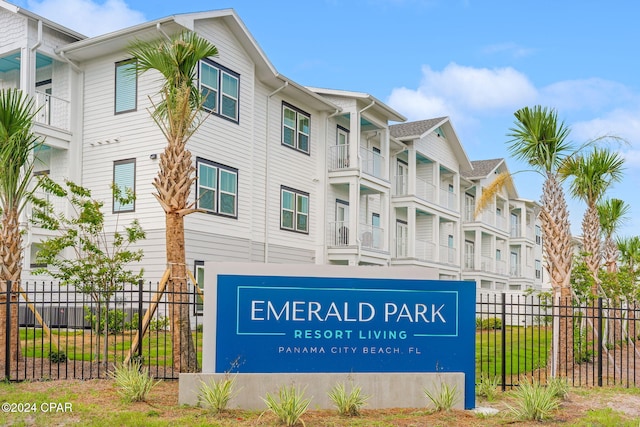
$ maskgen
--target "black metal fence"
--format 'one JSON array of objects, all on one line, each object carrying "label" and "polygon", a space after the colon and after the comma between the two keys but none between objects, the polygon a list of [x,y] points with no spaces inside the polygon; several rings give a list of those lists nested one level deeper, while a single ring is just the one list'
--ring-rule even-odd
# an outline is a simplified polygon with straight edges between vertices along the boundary
[{"label": "black metal fence", "polygon": [[[157,284],[141,283],[136,286],[126,286],[112,293],[84,293],[69,285],[46,282],[23,282],[20,286],[8,284],[0,294],[0,342],[4,341],[0,347],[0,376],[15,381],[38,379],[80,379],[105,378],[115,365],[127,360],[136,360],[148,367],[151,374],[158,378],[169,379],[179,378],[180,366],[174,366],[172,354],[172,340],[169,322],[169,299],[172,294],[177,301],[183,294],[164,291],[161,298],[157,298]],[[189,284],[191,289],[180,304],[188,306],[195,351],[200,362],[202,335],[202,301],[194,292],[193,284]],[[153,315],[149,312],[148,327],[143,331],[143,320],[149,308],[156,306]],[[15,333],[16,324],[19,332]]]},{"label": "black metal fence", "polygon": [[592,386],[619,385],[628,387],[640,385],[640,343],[640,306],[635,302],[614,301],[601,298],[588,302],[577,302],[570,298],[564,299],[501,293],[478,293],[476,308],[476,369],[477,379],[497,379],[503,390],[515,386],[524,378],[544,382],[550,376],[558,375],[566,378],[572,386]]},{"label": "black metal fence", "polygon": [[[180,366],[173,366],[172,341],[168,317],[170,292],[166,291],[157,299],[157,284],[147,283],[126,287],[109,295],[83,293],[72,287],[46,282],[24,282],[17,286],[3,286],[0,295],[0,376],[14,381],[75,378],[80,379],[105,378],[117,363],[132,359],[142,362],[156,378],[173,379],[178,377]],[[563,375],[575,386],[596,386],[609,385],[640,386],[640,307],[635,303],[620,303],[599,299],[591,303],[578,304],[571,300],[562,301],[518,294],[478,292],[476,307],[476,379],[497,379],[503,390],[515,386],[525,377],[544,382],[549,375]],[[188,306],[194,349],[200,367],[202,350],[202,302],[191,283],[188,295],[174,294],[185,297],[183,304]],[[143,328],[143,320],[156,302],[158,307],[149,318],[148,328]]]}]

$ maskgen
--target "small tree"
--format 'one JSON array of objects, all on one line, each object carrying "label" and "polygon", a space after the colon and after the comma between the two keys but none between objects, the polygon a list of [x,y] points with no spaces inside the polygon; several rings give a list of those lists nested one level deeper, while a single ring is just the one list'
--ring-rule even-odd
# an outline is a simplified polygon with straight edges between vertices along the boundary
[{"label": "small tree", "polygon": [[[99,348],[99,327],[102,322],[104,326],[103,360],[106,364],[108,354],[108,321],[100,322],[101,314],[108,315],[108,305],[115,292],[122,289],[125,284],[136,284],[143,276],[143,269],[135,272],[128,268],[130,263],[142,261],[143,253],[142,249],[132,250],[132,245],[145,237],[145,233],[136,219],[120,231],[117,221],[114,231],[109,232],[105,230],[105,217],[102,211],[103,202],[92,199],[90,191],[69,181],[66,182],[66,188],[45,177],[41,181],[42,189],[57,197],[66,198],[72,208],[72,213],[69,217],[63,213],[54,213],[50,203],[35,199],[34,222],[46,229],[55,231],[59,234],[42,242],[36,261],[47,266],[35,270],[35,274],[47,274],[61,281],[61,284],[70,284],[83,293],[88,294],[97,305],[97,322],[95,322],[97,335],[96,347]],[[131,190],[123,192],[116,185],[112,185],[113,199],[123,205],[133,202],[135,198]]]}]

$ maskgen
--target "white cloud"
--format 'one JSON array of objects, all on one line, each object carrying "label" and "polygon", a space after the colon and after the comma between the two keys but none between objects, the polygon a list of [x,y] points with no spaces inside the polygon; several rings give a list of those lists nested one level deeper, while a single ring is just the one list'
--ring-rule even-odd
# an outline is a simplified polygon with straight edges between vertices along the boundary
[{"label": "white cloud", "polygon": [[505,53],[515,58],[520,58],[528,56],[532,54],[535,50],[530,48],[526,48],[511,42],[505,43],[490,45],[483,48],[482,52],[486,54],[496,54]]},{"label": "white cloud", "polygon": [[108,0],[101,2],[89,0],[28,0],[27,5],[29,10],[50,20],[59,23],[86,36],[94,36],[106,33],[137,24],[145,21],[144,13],[130,9],[124,0]]},{"label": "white cloud", "polygon": [[422,79],[417,89],[397,88],[393,90],[389,98],[389,104],[412,119],[421,119],[441,115],[457,116],[456,121],[465,120],[465,116],[473,115],[496,111],[512,111],[534,101],[538,95],[535,88],[525,75],[510,67],[493,69],[468,67],[452,63],[440,71],[434,71],[428,66],[422,66]]},{"label": "white cloud", "polygon": [[589,78],[591,79],[572,80],[560,81],[549,85],[541,90],[541,97],[546,105],[551,105],[559,111],[578,110],[599,112],[608,107],[618,106],[624,104],[633,99],[633,95],[630,92],[627,87],[619,83],[597,78]]}]

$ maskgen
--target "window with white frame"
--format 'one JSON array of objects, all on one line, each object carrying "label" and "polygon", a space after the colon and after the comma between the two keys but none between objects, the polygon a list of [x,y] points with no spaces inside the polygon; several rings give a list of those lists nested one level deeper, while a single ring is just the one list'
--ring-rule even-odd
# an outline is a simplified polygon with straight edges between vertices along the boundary
[{"label": "window with white frame", "polygon": [[287,103],[283,102],[282,107],[282,144],[307,154],[310,154],[310,115],[302,110],[298,109]]},{"label": "window with white frame", "polygon": [[281,186],[281,229],[304,233],[308,233],[309,229],[308,218],[309,220],[309,194],[304,192],[287,187]]},{"label": "window with white frame", "polygon": [[541,227],[537,225],[535,227],[535,240],[537,245],[541,245],[542,241],[542,234]]},{"label": "window with white frame", "polygon": [[135,58],[115,63],[115,114],[118,114],[137,110],[137,82],[136,67],[137,63]]},{"label": "window with white frame", "polygon": [[239,122],[239,89],[240,75],[210,60],[206,59],[200,62],[199,71],[199,84],[201,93],[205,97],[203,108],[217,115],[235,122]]},{"label": "window with white frame", "polygon": [[[129,190],[135,195],[136,165],[136,159],[116,160],[113,166],[113,183],[119,190],[121,197],[126,197]],[[135,212],[135,200],[132,200],[127,203],[122,203],[122,201],[117,199],[114,194],[113,200],[113,213]]]},{"label": "window with white frame", "polygon": [[206,160],[201,158],[197,158],[197,207],[209,213],[227,216],[237,218],[238,180],[238,170],[224,165]]},{"label": "window with white frame", "polygon": [[535,275],[536,279],[541,279],[542,277],[542,268],[541,261],[539,260],[535,260]]}]

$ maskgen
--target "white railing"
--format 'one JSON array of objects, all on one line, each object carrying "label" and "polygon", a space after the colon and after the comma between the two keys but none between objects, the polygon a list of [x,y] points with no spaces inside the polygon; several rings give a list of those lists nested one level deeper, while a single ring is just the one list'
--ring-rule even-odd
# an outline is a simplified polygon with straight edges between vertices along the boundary
[{"label": "white railing", "polygon": [[70,130],[70,102],[50,94],[36,91],[35,96],[35,107],[39,110],[35,118],[36,122],[44,124],[68,131]]},{"label": "white railing", "polygon": [[406,175],[396,175],[395,178],[395,195],[400,196],[407,195],[408,193],[408,176]]},{"label": "white railing", "polygon": [[513,265],[513,264],[509,266],[509,276],[514,277],[521,277],[521,268],[519,264]]},{"label": "white railing", "polygon": [[384,230],[380,227],[369,224],[360,224],[360,228],[361,232],[360,234],[361,246],[364,248],[383,250],[384,248]]},{"label": "white railing", "polygon": [[500,229],[501,230],[506,230],[506,218],[503,216],[497,215],[496,218],[496,228]]},{"label": "white railing", "polygon": [[424,261],[435,261],[435,244],[431,242],[419,240],[416,240],[415,244],[416,246],[415,251],[416,249],[416,259]]},{"label": "white railing", "polygon": [[383,172],[384,156],[380,153],[375,152],[367,149],[363,147],[360,147],[360,153],[362,164],[362,171],[368,174],[379,178],[383,178]]},{"label": "white railing", "polygon": [[475,205],[473,204],[465,203],[464,217],[464,221],[471,222],[475,221]]},{"label": "white railing", "polygon": [[481,270],[487,272],[493,272],[494,270],[493,263],[494,265],[494,260],[490,257],[486,256],[482,256],[481,259]]},{"label": "white railing", "polygon": [[421,178],[417,177],[416,180],[416,196],[421,199],[427,201],[431,202],[435,202],[435,186],[427,181]]},{"label": "white railing", "polygon": [[466,253],[465,256],[464,268],[468,270],[474,270],[475,268],[475,262],[474,258],[475,258],[473,253]]},{"label": "white railing", "polygon": [[344,221],[329,222],[329,237],[328,246],[335,247],[344,247],[349,245],[349,233],[348,222]]},{"label": "white railing", "polygon": [[497,274],[506,275],[507,269],[507,265],[506,261],[500,260],[496,260],[496,272]]},{"label": "white railing", "polygon": [[408,240],[405,238],[400,238],[396,240],[396,258],[406,258],[408,255]]},{"label": "white railing", "polygon": [[440,262],[448,264],[455,264],[456,253],[456,249],[452,247],[450,247],[446,245],[440,245]]},{"label": "white railing", "polygon": [[445,188],[440,188],[440,205],[452,210],[456,210],[458,205],[457,201],[457,197],[456,193],[452,192]]},{"label": "white railing", "polygon": [[342,144],[340,145],[334,145],[329,147],[330,150],[329,167],[330,170],[336,170],[345,169],[350,167],[349,150],[349,144]]}]

